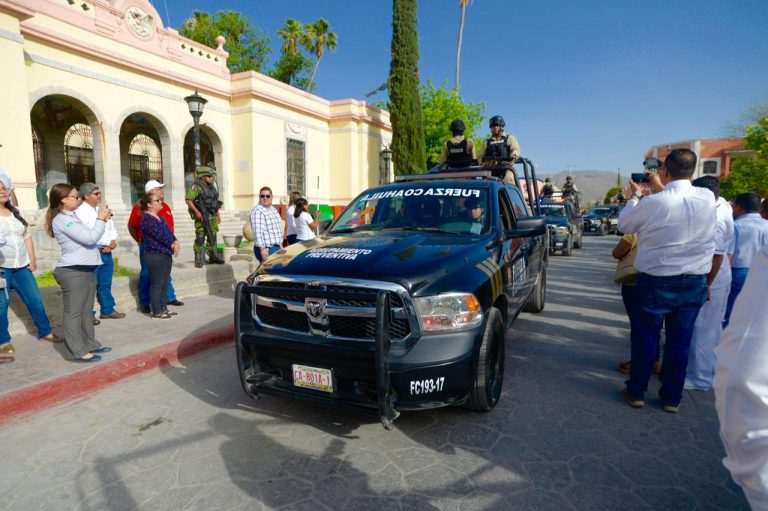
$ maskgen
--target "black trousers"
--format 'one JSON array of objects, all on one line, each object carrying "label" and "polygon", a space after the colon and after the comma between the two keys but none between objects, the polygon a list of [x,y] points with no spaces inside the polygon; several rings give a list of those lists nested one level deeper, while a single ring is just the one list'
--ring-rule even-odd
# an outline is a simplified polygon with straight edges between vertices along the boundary
[{"label": "black trousers", "polygon": [[167,296],[166,291],[172,268],[172,256],[164,254],[152,253],[145,253],[144,259],[149,271],[150,281],[150,302],[152,315],[155,316],[160,314],[167,309]]}]

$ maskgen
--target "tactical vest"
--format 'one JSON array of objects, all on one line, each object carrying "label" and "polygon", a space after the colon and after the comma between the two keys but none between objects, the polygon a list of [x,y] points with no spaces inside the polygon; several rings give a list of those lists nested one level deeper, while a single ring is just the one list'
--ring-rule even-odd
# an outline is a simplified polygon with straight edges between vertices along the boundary
[{"label": "tactical vest", "polygon": [[212,185],[207,185],[201,182],[197,181],[193,185],[200,188],[200,192],[194,201],[196,205],[202,211],[201,205],[204,206],[208,214],[214,214],[221,208],[222,204],[219,200],[219,196],[217,188]]},{"label": "tactical vest", "polygon": [[454,143],[450,140],[446,142],[447,154],[446,162],[449,166],[458,167],[467,166],[471,164],[471,158],[469,154],[467,154],[467,139],[464,139],[460,142]]},{"label": "tactical vest", "polygon": [[483,160],[488,161],[500,161],[511,158],[509,147],[507,144],[507,136],[504,136],[499,139],[494,139],[493,137],[489,137],[486,141],[486,146]]}]

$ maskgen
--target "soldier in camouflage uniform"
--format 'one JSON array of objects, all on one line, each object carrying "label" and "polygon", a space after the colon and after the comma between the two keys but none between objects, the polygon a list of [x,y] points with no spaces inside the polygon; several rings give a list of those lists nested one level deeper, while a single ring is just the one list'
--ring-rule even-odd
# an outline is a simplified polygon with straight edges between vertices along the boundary
[{"label": "soldier in camouflage uniform", "polygon": [[[219,201],[218,191],[214,183],[216,170],[209,166],[200,166],[197,172],[197,179],[190,188],[185,197],[190,215],[194,221],[195,231],[195,239],[193,247],[196,268],[201,268],[206,264],[205,255],[206,250],[205,243],[207,235],[208,241],[209,264],[221,264],[225,262],[216,254],[218,225],[221,220],[219,211],[223,202]],[[210,232],[206,228],[204,214],[207,216]]]}]

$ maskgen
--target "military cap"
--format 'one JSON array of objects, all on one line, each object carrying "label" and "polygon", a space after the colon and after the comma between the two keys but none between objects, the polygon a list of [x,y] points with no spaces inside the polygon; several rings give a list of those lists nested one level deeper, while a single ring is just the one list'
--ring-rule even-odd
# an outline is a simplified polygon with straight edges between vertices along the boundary
[{"label": "military cap", "polygon": [[209,166],[200,166],[197,170],[197,176],[201,178],[207,176],[211,176],[215,177],[216,174],[215,169]]}]

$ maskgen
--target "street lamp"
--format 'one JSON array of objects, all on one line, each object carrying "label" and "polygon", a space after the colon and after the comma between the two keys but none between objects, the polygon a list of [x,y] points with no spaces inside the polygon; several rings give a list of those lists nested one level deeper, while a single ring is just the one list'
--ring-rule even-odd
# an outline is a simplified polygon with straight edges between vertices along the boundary
[{"label": "street lamp", "polygon": [[380,171],[379,184],[387,184],[389,180],[390,174],[390,168],[392,156],[392,151],[386,145],[380,153],[383,161],[382,169]]},{"label": "street lamp", "polygon": [[197,89],[193,94],[184,98],[184,99],[188,104],[189,111],[193,118],[194,122],[194,130],[193,134],[194,140],[195,176],[197,178],[197,173],[198,169],[201,165],[200,144],[200,129],[199,120],[203,113],[204,107],[208,101],[197,93]]}]

